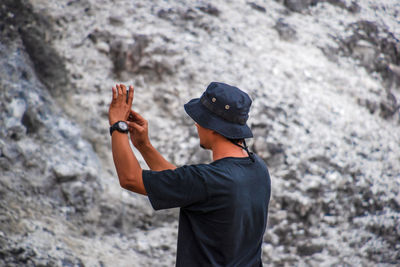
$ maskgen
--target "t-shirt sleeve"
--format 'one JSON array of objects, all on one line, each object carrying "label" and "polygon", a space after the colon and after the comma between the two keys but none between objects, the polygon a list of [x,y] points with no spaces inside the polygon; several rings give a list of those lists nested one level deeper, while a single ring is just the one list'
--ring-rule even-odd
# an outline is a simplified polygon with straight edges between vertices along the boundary
[{"label": "t-shirt sleeve", "polygon": [[151,204],[155,210],[165,209],[179,207],[185,207],[195,203],[201,202],[207,200],[207,192],[206,183],[201,171],[201,167],[197,165],[190,165],[181,167],[174,170],[155,171],[143,170],[142,175],[145,188]]}]

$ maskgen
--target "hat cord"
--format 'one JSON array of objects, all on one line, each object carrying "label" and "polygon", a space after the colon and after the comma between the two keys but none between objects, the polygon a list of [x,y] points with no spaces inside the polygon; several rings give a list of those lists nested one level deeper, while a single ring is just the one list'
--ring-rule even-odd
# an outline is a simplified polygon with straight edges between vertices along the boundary
[{"label": "hat cord", "polygon": [[242,144],[237,143],[232,140],[228,139],[234,144],[235,144],[235,145],[240,147],[246,151],[249,157],[252,161],[253,162],[255,162],[254,156],[252,152],[250,152],[246,143],[245,139],[243,139],[243,142],[244,146],[240,145]]}]

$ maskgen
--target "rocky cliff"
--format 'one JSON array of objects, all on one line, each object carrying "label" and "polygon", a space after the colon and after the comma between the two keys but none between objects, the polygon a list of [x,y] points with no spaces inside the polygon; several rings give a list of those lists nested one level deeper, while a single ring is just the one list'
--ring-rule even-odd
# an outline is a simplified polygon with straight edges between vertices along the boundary
[{"label": "rocky cliff", "polygon": [[268,266],[398,266],[400,262],[400,53],[400,3],[396,0],[375,1],[365,0],[188,1],[2,0],[0,7],[0,266],[173,266],[175,259],[177,228],[177,210],[154,212],[146,198],[120,189],[112,162],[107,116],[112,86],[118,82],[135,85],[134,108],[149,120],[151,141],[169,160],[178,165],[211,161],[210,154],[199,149],[194,126],[183,110],[183,104],[193,97],[198,97],[210,81],[228,82],[248,92],[254,100],[249,123],[256,137],[250,141],[252,150],[259,154],[269,166],[273,187],[269,219],[263,245],[263,263]]}]

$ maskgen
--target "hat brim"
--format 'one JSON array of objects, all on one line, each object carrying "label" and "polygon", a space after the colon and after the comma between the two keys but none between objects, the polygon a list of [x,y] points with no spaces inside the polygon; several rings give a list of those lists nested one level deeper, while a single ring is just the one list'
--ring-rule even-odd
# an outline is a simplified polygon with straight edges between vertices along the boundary
[{"label": "hat brim", "polygon": [[220,117],[208,110],[205,106],[200,103],[200,98],[195,98],[197,99],[193,99],[183,106],[187,114],[197,123],[201,126],[215,131],[224,136],[228,138],[233,139],[252,138],[253,135],[251,130],[246,124],[242,125],[230,122]]}]

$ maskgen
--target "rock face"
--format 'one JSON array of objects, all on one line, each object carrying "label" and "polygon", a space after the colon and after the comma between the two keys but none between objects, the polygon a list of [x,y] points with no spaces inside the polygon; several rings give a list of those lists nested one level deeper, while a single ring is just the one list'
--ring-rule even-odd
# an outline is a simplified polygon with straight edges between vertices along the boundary
[{"label": "rock face", "polygon": [[254,1],[170,1],[150,2],[124,1],[102,2],[91,0],[82,1],[2,0],[0,7],[0,266],[172,266],[175,262],[178,210],[154,212],[146,198],[125,191],[119,187],[111,157],[107,117],[112,85],[118,82],[136,85],[134,108],[149,120],[151,141],[169,160],[178,165],[211,161],[210,154],[198,148],[197,134],[189,117],[184,114],[182,105],[194,97],[199,97],[210,81],[227,82],[247,91],[253,100],[249,123],[255,136],[248,144],[269,166],[273,185],[268,224],[263,245],[263,261],[266,266],[398,266],[400,262],[400,49],[398,20],[400,9],[397,0],[379,1],[316,0]]}]

